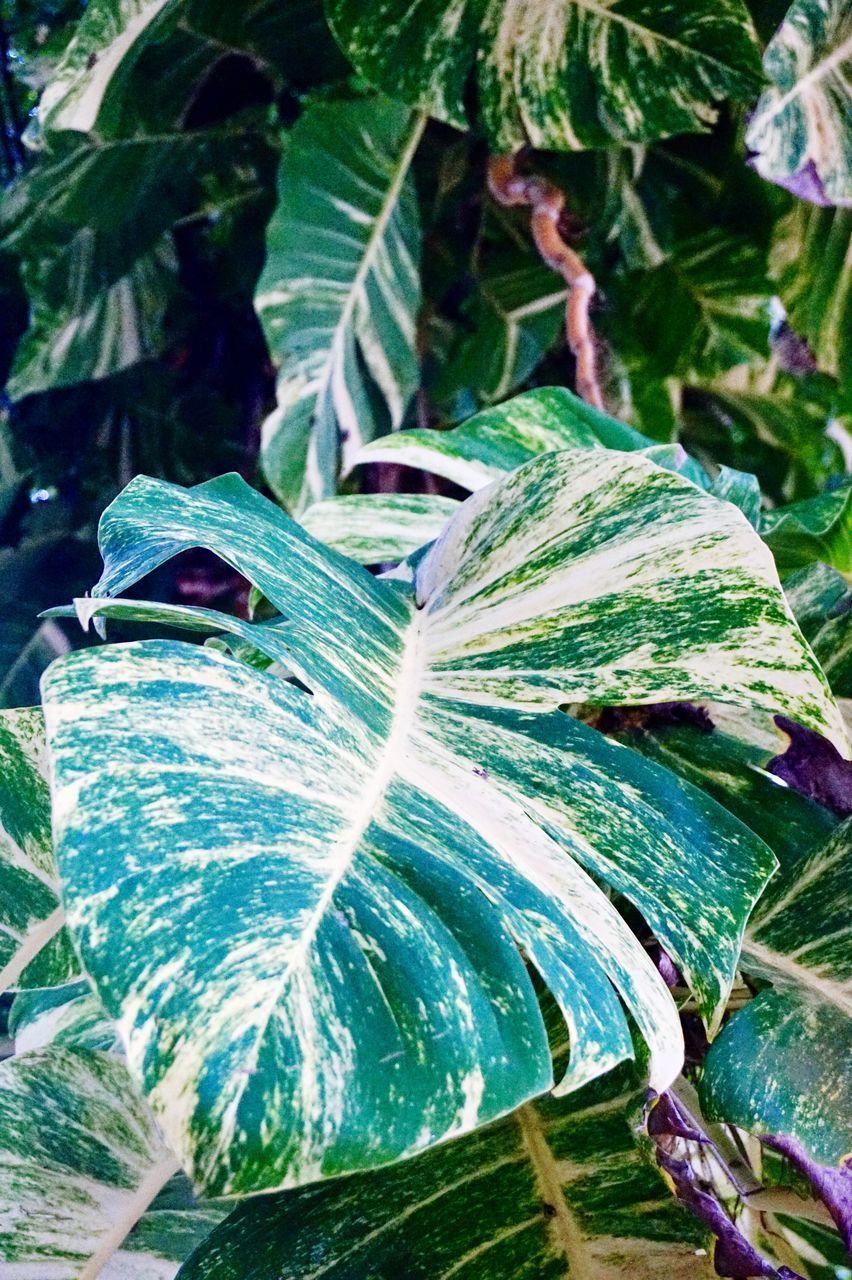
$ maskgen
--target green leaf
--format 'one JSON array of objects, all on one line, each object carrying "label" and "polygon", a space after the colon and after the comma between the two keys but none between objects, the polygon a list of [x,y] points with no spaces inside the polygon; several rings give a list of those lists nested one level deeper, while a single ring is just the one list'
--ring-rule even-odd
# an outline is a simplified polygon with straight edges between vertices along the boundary
[{"label": "green leaf", "polygon": [[261,132],[225,128],[138,136],[109,142],[92,139],[42,159],[4,195],[0,232],[4,245],[19,254],[32,309],[32,323],[18,350],[8,388],[13,399],[81,381],[104,378],[159,354],[166,340],[165,316],[177,290],[177,262],[170,232],[177,219],[196,212],[205,202],[203,183],[210,173],[225,167],[237,176],[238,195],[255,197],[271,153]]},{"label": "green leaf", "polygon": [[790,576],[785,583],[785,591],[798,623],[818,659],[836,696],[840,698],[852,698],[852,595],[844,578],[827,566],[818,564]]},{"label": "green leaf", "polygon": [[728,96],[747,99],[760,85],[756,40],[745,7],[736,0],[713,4],[698,0],[662,7],[646,1],[600,5],[584,0],[532,0],[521,7],[506,0],[422,0],[413,6],[406,0],[326,0],[326,11],[335,34],[359,73],[388,93],[462,129],[468,121],[463,94],[469,77],[475,68],[482,121],[493,146],[512,151],[523,145],[561,150],[576,150],[641,141],[704,128],[715,118],[713,102]]},{"label": "green leaf", "polygon": [[482,411],[452,430],[408,429],[364,446],[353,461],[353,465],[377,461],[392,462],[429,471],[473,492],[542,453],[567,449],[639,449],[654,445],[654,441],[587,404],[565,388],[551,387],[527,392],[498,407]]},{"label": "green leaf", "polygon": [[243,573],[287,621],[255,630],[255,648],[279,660],[282,644],[295,685],[206,649],[159,641],[80,652],[54,664],[43,683],[55,783],[54,820],[69,918],[100,996],[119,1026],[133,1071],[194,1180],[221,1193],[280,1187],[386,1162],[494,1118],[550,1085],[550,1062],[534,996],[514,945],[521,945],[556,996],[573,1038],[564,1090],[575,1088],[632,1053],[628,1027],[609,982],[614,982],[651,1049],[651,1083],[663,1088],[681,1065],[680,1030],[668,990],[596,880],[632,900],[681,967],[711,1025],[718,1018],[734,970],[742,924],[772,865],[764,846],[701,794],[559,712],[564,702],[623,703],[706,697],[782,710],[844,743],[839,714],[784,602],[768,552],[739,513],[644,458],[599,450],[547,454],[468,500],[415,569],[413,587],[402,578],[378,580],[324,547],[234,476],[187,491],[140,479],[104,514],[100,533],[107,568],[96,595],[116,593],[186,547],[206,545]]},{"label": "green leaf", "polygon": [[835,1165],[852,1149],[852,968],[849,943],[852,900],[852,820],[845,821],[827,841],[774,880],[756,908],[744,939],[742,968],[773,985],[732,1018],[709,1052],[702,1084],[703,1105],[712,1118],[724,1119],[756,1132],[796,1137],[817,1162]]},{"label": "green leaf", "polygon": [[432,494],[365,494],[336,497],[311,505],[301,518],[302,525],[317,539],[360,563],[374,565],[403,559],[436,538],[460,504],[457,500]]},{"label": "green leaf", "polygon": [[457,343],[451,351],[432,392],[440,403],[470,389],[478,401],[490,403],[504,399],[529,377],[564,326],[567,290],[552,270],[529,255],[516,252],[501,255],[478,280],[477,289],[465,309],[464,325]]},{"label": "green leaf", "polygon": [[852,574],[852,481],[847,481],[836,488],[815,497],[762,513],[761,534],[772,549],[781,571],[800,568],[821,561],[847,575]]},{"label": "green leaf", "polygon": [[[704,468],[678,445],[662,445],[586,403],[565,388],[553,387],[526,392],[500,407],[482,411],[451,430],[409,429],[380,439],[361,448],[352,465],[381,461],[424,469],[473,492],[542,453],[573,448],[642,451],[661,466],[677,471],[708,492],[741,508],[751,523],[757,524],[760,496],[755,477],[722,466],[712,481]],[[439,509],[431,503],[425,508],[420,546],[434,536],[429,531]],[[369,510],[365,508],[361,520],[365,533],[369,526]],[[355,497],[350,500],[353,511],[366,499]],[[377,522],[377,537],[383,534]]]},{"label": "green leaf", "polygon": [[307,1280],[318,1272],[390,1280],[403,1276],[483,1275],[498,1280],[571,1276],[600,1280],[702,1280],[715,1274],[705,1231],[671,1196],[656,1169],[636,1144],[642,1097],[636,1073],[622,1069],[566,1100],[531,1103],[496,1124],[391,1169],[300,1191],[248,1199],[218,1226],[182,1267],[178,1280],[244,1280],[246,1257],[252,1257],[252,1280]]},{"label": "green leaf", "polygon": [[805,339],[820,368],[838,379],[846,386],[852,385],[852,211],[823,209],[797,202],[789,214],[778,222],[770,253],[770,267],[792,328]]},{"label": "green leaf", "polygon": [[681,243],[675,251],[657,267],[628,279],[626,285],[637,334],[646,356],[646,374],[657,377],[716,376],[722,371],[769,354],[769,306],[772,289],[767,277],[765,255],[749,241],[715,229]]},{"label": "green leaf", "polygon": [[796,195],[820,205],[852,203],[852,126],[849,119],[849,79],[852,74],[852,14],[846,0],[795,0],[765,52],[764,68],[771,85],[759,99],[746,135],[746,146],[754,153],[753,162],[761,176],[793,191]]},{"label": "green leaf", "polygon": [[83,13],[74,35],[41,98],[38,113],[37,137],[44,138],[63,131],[74,131],[87,134],[99,129],[104,132],[103,116],[109,116],[109,97],[120,99],[126,88],[126,81],[144,45],[143,35],[157,15],[174,0],[92,0]]},{"label": "green leaf", "polygon": [[19,992],[15,997],[9,1015],[9,1031],[14,1040],[15,1053],[19,1055],[56,1044],[75,1049],[114,1051],[118,1048],[117,1031],[87,980],[83,978],[78,981],[59,986]]},{"label": "green leaf", "polygon": [[288,138],[280,173],[278,206],[267,230],[267,260],[254,300],[271,349],[279,365],[277,408],[263,426],[262,463],[270,487],[289,509],[300,511],[311,501],[334,495],[341,459],[345,467],[363,442],[399,426],[420,378],[415,329],[420,301],[420,234],[416,195],[409,170],[423,127],[424,119],[383,98],[309,105]]},{"label": "green leaf", "polygon": [[59,886],[52,846],[43,717],[40,708],[0,712],[0,992],[22,982],[26,985],[52,985],[68,980],[79,971],[64,928],[64,913],[59,898]]},{"label": "green leaf", "polygon": [[[164,1145],[149,1112],[130,1081],[124,1064],[112,1055],[53,1047],[0,1062],[0,1261],[7,1280],[25,1280],[34,1275],[49,1275],[52,1280],[67,1280],[111,1274],[132,1276],[135,1271],[117,1269],[127,1261],[121,1243],[177,1168],[176,1161]],[[154,1251],[135,1260],[139,1276],[165,1280],[175,1273]]]}]

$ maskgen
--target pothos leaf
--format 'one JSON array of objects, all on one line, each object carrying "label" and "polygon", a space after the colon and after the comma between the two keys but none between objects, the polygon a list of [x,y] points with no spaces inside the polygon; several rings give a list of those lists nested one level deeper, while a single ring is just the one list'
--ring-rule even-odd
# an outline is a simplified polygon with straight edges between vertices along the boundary
[{"label": "pothos leaf", "polygon": [[849,117],[849,78],[852,73],[852,13],[845,0],[795,0],[766,50],[763,67],[772,85],[760,98],[745,137],[758,172],[764,177],[793,191],[796,195],[820,205],[852,205],[852,128]]},{"label": "pothos leaf", "polygon": [[50,831],[50,804],[46,772],[47,763],[42,712],[37,708],[0,712],[0,992],[16,985],[53,985],[67,980],[78,971],[75,956],[63,928],[64,921]]},{"label": "pothos leaf", "polygon": [[761,533],[772,549],[781,571],[805,566],[819,560],[845,574],[852,574],[852,480],[815,497],[762,513]]},{"label": "pothos leaf", "polygon": [[852,873],[852,820],[847,820],[820,846],[776,878],[757,907],[744,939],[742,968],[773,985],[732,1018],[709,1052],[702,1081],[702,1104],[709,1115],[761,1133],[792,1136],[817,1161],[831,1166],[847,1156],[852,1146],[852,969],[849,944]]},{"label": "pothos leaf", "polygon": [[646,2],[599,5],[583,0],[533,0],[521,6],[508,0],[418,0],[325,0],[331,26],[358,72],[387,92],[463,129],[467,120],[463,91],[472,69],[476,70],[482,121],[493,145],[510,150],[525,144],[560,150],[578,150],[624,142],[639,142],[705,127],[714,117],[713,102],[727,96],[748,97],[760,86],[756,40],[745,7],[736,0],[711,5],[702,0],[663,6]]},{"label": "pothos leaf", "polygon": [[651,1049],[651,1079],[659,1088],[681,1065],[680,1031],[668,990],[593,876],[632,900],[682,968],[711,1024],[723,1008],[745,918],[771,867],[764,846],[703,796],[555,710],[568,700],[623,703],[703,696],[782,709],[844,741],[839,715],[783,601],[768,553],[739,513],[640,456],[571,451],[542,457],[468,500],[406,580],[377,580],[322,546],[234,476],[186,491],[149,481],[136,481],[105,515],[100,529],[106,567],[98,595],[117,592],[186,546],[206,545],[244,573],[286,619],[275,633],[257,626],[255,648],[284,647],[294,685],[197,646],[152,642],[78,653],[53,665],[43,684],[55,782],[54,819],[70,917],[90,975],[119,1026],[133,1070],[194,1179],[222,1193],[275,1188],[383,1163],[484,1123],[550,1085],[551,1064],[534,996],[513,942],[521,944],[557,998],[573,1039],[563,1090],[575,1088],[632,1053],[628,1027],[609,982],[618,988]]},{"label": "pothos leaf", "polygon": [[623,1068],[566,1100],[532,1102],[498,1123],[391,1169],[341,1180],[322,1187],[247,1200],[216,1228],[183,1265],[178,1280],[243,1280],[246,1255],[251,1254],[253,1280],[278,1280],[284,1267],[290,1280],[308,1280],[318,1272],[392,1280],[401,1275],[486,1275],[495,1280],[573,1276],[609,1280],[658,1280],[708,1280],[714,1274],[706,1231],[678,1205],[637,1145],[635,1129],[642,1104],[637,1073]]},{"label": "pothos leaf", "polygon": [[[112,1055],[53,1047],[0,1062],[0,1204],[9,1208],[0,1221],[0,1261],[7,1280],[24,1280],[36,1274],[50,1275],[52,1280],[133,1275],[115,1268],[121,1243],[177,1168],[145,1104],[129,1081],[124,1063]],[[149,1254],[140,1275],[167,1280],[177,1268]]]},{"label": "pothos leaf", "polygon": [[852,211],[818,208],[797,202],[791,211],[776,226],[770,254],[770,267],[791,325],[804,339],[821,369],[839,379],[846,388],[852,385]]},{"label": "pothos leaf", "polygon": [[309,502],[335,493],[341,452],[345,466],[363,442],[399,425],[420,377],[415,342],[420,293],[419,269],[420,235],[416,197],[409,169],[423,126],[423,119],[383,98],[351,102],[317,103],[307,109],[288,138],[280,173],[278,206],[267,231],[267,261],[254,302],[279,368],[278,407],[263,426],[262,463],[269,484],[288,509],[299,511]]}]

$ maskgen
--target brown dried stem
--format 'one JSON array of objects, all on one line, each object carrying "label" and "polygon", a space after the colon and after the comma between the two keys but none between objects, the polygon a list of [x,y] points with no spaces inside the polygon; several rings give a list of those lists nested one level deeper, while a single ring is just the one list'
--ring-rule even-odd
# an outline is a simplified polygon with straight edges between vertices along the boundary
[{"label": "brown dried stem", "polygon": [[566,332],[569,345],[576,362],[576,388],[581,397],[596,408],[605,409],[598,379],[595,338],[589,317],[590,305],[596,289],[596,282],[581,259],[564,240],[559,229],[559,222],[565,206],[565,196],[551,181],[539,176],[523,176],[517,169],[514,155],[492,156],[488,166],[488,185],[493,197],[503,206],[528,206],[531,210],[531,230],[538,251],[547,265],[561,274],[569,287],[566,315]]}]

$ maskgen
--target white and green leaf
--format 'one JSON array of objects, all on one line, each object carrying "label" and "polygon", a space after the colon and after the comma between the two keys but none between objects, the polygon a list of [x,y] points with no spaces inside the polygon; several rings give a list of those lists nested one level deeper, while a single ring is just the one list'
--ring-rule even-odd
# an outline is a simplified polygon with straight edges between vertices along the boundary
[{"label": "white and green leaf", "polygon": [[335,34],[359,73],[388,93],[462,129],[469,123],[464,94],[471,72],[476,74],[480,115],[491,143],[509,151],[526,144],[556,150],[577,150],[635,142],[706,128],[715,118],[714,102],[726,97],[748,98],[760,85],[756,39],[745,7],[735,0],[714,4],[693,0],[678,4],[594,4],[584,0],[532,0],[522,5],[509,0],[417,0],[326,0],[326,11]]},{"label": "white and green leaf", "polygon": [[290,1280],[305,1280],[318,1274],[371,1276],[376,1280],[395,1280],[403,1274],[446,1278],[458,1274],[495,1280],[573,1276],[597,1280],[708,1280],[714,1273],[706,1231],[672,1197],[659,1174],[636,1144],[642,1097],[636,1072],[624,1068],[566,1100],[531,1103],[494,1125],[393,1168],[295,1192],[251,1198],[232,1212],[193,1253],[179,1273],[180,1280],[243,1280],[246,1255],[251,1254],[254,1280],[278,1280],[285,1270]]},{"label": "white and green leaf", "polygon": [[[176,1161],[165,1146],[149,1110],[130,1081],[125,1065],[114,1055],[52,1047],[0,1062],[0,1205],[0,1267],[7,1280],[28,1280],[35,1276],[49,1276],[51,1280],[131,1279],[171,1280],[183,1255],[151,1249],[128,1258],[122,1243],[178,1168]],[[217,1221],[215,1213],[204,1225],[207,1230]],[[204,1233],[199,1230],[189,1247]]]},{"label": "white and green leaf", "polygon": [[819,205],[852,205],[852,124],[849,113],[849,82],[852,75],[852,14],[846,0],[795,0],[764,54],[764,69],[771,85],[759,99],[746,135],[746,144],[753,154],[753,162],[760,175],[791,190],[797,195]]},{"label": "white and green leaf", "polygon": [[852,891],[852,824],[848,819],[822,844],[775,879],[756,909],[743,943],[742,969],[772,985],[733,1017],[709,1052],[703,1083],[703,1101],[708,1113],[754,1131],[797,1138],[812,1158],[828,1166],[842,1161],[852,1147],[852,969],[850,948]]},{"label": "white and green leaf", "polygon": [[788,214],[776,223],[770,255],[770,267],[791,325],[806,341],[819,367],[848,386],[852,383],[852,211],[817,207],[798,201]]},{"label": "white and green leaf", "polygon": [[268,483],[288,508],[299,512],[309,501],[333,496],[342,459],[345,468],[360,445],[387,430],[399,427],[420,378],[415,331],[420,300],[420,232],[416,195],[409,170],[424,123],[423,118],[383,98],[309,105],[288,137],[280,172],[278,205],[267,230],[267,260],[254,301],[278,368],[277,407],[263,426],[262,462]]},{"label": "white and green leaf", "polygon": [[157,641],[81,652],[53,665],[43,684],[55,783],[54,820],[69,917],[88,970],[174,1149],[197,1182],[222,1193],[274,1188],[385,1162],[496,1117],[551,1085],[550,1062],[534,995],[515,947],[521,944],[557,998],[573,1039],[565,1090],[576,1087],[633,1053],[615,985],[651,1048],[651,1081],[663,1088],[681,1066],[680,1028],[666,987],[596,881],[630,897],[684,970],[711,1025],[723,1008],[746,915],[772,867],[764,845],[694,790],[556,711],[565,701],[638,702],[706,696],[782,711],[843,741],[839,714],[783,600],[769,555],[740,514],[640,456],[570,451],[537,459],[466,503],[407,581],[375,579],[321,545],[234,476],[187,491],[137,480],[103,517],[101,535],[107,567],[98,594],[117,592],[186,546],[206,545],[241,570],[288,621],[254,630],[255,644],[299,679],[299,686],[199,647]]},{"label": "white and green leaf", "polygon": [[37,708],[0,712],[0,992],[18,985],[50,986],[68,980],[79,971],[66,931],[51,836],[47,762],[42,712]]}]

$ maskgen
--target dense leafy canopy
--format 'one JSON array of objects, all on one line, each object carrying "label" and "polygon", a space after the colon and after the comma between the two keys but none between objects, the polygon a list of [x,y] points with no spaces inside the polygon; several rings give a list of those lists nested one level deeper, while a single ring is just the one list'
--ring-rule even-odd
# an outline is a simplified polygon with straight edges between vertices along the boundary
[{"label": "dense leafy canopy", "polygon": [[707,1279],[839,1280],[852,1239],[849,947],[852,679],[852,27],[844,0],[247,0],[0,0],[0,894],[0,1273],[12,1280],[272,1280],[281,1276]]}]

